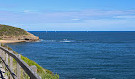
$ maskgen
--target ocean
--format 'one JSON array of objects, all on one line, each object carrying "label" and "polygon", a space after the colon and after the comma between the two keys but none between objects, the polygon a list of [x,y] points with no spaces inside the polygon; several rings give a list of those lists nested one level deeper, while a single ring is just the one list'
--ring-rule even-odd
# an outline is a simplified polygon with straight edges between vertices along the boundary
[{"label": "ocean", "polygon": [[20,43],[8,44],[12,49],[21,54],[36,62],[46,69],[48,69],[55,73],[59,74],[60,78],[61,79],[135,79],[135,32],[133,31],[127,32],[129,31],[90,31],[86,32],[80,31],[59,31],[55,32],[51,31],[46,32],[42,31],[31,31],[29,32],[33,34],[40,37],[41,41],[35,42],[26,42]]}]

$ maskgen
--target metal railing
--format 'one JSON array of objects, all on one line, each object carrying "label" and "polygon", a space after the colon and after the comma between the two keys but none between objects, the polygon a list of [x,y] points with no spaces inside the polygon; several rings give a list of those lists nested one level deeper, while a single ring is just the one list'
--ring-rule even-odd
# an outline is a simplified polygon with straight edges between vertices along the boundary
[{"label": "metal railing", "polygon": [[[36,72],[36,70],[35,72],[33,68],[37,68],[34,66],[31,67],[21,59],[21,55],[19,54],[14,54],[13,51],[6,49],[8,48],[2,47],[0,44],[0,58],[3,63],[4,70],[5,69],[11,74],[6,77],[9,77],[11,79],[21,79],[21,67],[23,71],[26,71],[24,72],[28,75],[30,79],[41,79],[41,78]],[[13,70],[13,59],[17,62],[16,73],[15,75],[15,72]]]}]

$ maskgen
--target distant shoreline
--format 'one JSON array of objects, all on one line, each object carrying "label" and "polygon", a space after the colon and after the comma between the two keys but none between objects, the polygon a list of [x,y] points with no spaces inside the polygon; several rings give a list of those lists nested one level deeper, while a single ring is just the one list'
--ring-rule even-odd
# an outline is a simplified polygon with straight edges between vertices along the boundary
[{"label": "distant shoreline", "polygon": [[0,40],[0,43],[13,43],[22,42],[26,42],[26,40]]}]

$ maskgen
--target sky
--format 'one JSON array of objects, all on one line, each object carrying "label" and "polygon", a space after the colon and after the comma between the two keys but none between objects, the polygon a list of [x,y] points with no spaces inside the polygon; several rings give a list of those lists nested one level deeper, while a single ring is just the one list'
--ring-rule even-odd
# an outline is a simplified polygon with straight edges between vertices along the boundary
[{"label": "sky", "polygon": [[28,31],[135,31],[135,0],[0,0],[0,24],[2,24],[11,25],[17,27],[22,28]]}]

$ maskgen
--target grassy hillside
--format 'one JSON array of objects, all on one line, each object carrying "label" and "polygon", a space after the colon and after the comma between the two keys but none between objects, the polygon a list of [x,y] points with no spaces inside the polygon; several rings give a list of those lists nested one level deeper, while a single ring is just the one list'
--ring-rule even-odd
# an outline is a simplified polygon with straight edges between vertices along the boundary
[{"label": "grassy hillside", "polygon": [[20,28],[12,27],[14,26],[4,25],[0,24],[0,36],[13,36],[26,35],[28,34],[26,31]]}]

